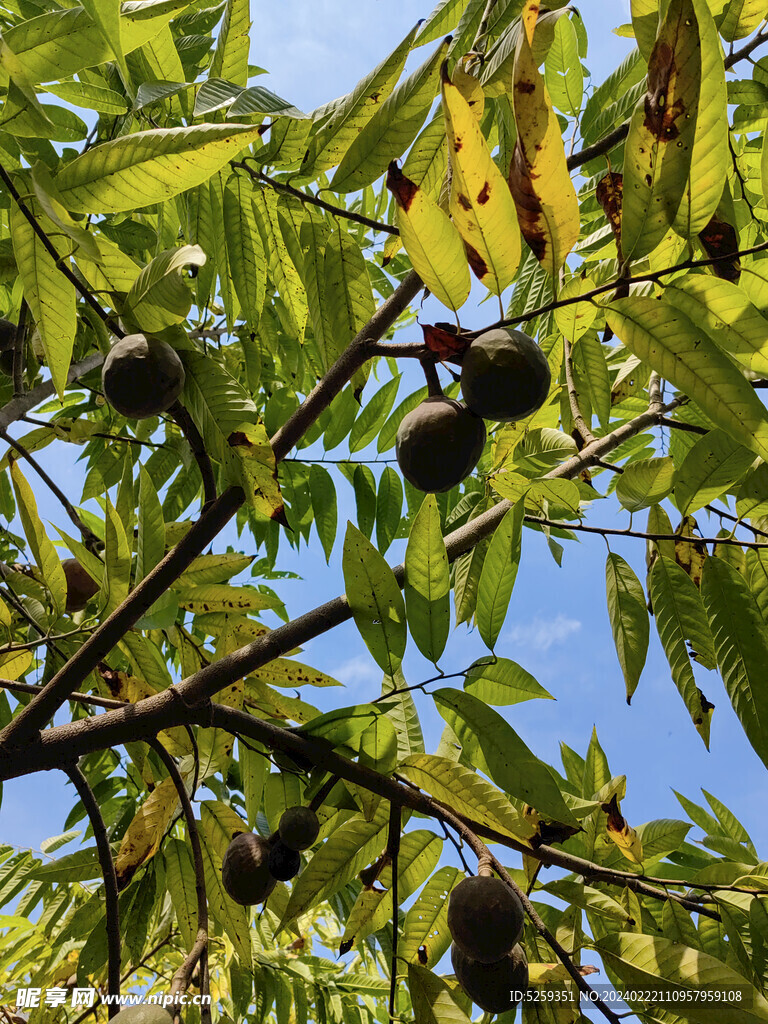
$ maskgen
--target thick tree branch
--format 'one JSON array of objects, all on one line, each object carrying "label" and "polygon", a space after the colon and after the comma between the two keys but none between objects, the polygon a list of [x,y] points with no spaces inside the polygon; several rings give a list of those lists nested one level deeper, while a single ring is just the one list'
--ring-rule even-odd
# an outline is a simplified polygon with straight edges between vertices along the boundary
[{"label": "thick tree branch", "polygon": [[[94,794],[80,767],[76,764],[71,764],[63,769],[75,787],[86,811],[94,834],[104,884],[108,957],[108,978],[107,985],[109,996],[120,996],[121,943],[119,915],[118,888],[115,867],[103,818]],[[119,1012],[120,1006],[113,1003],[108,1007],[108,1015],[110,1019]]]},{"label": "thick tree branch", "polygon": [[[141,582],[49,682],[41,693],[0,732],[0,747],[22,745],[46,723],[60,706],[135,623],[168,588],[215,537],[243,504],[245,497],[241,488],[231,487],[202,512],[199,519],[179,543]],[[348,381],[369,357],[368,349],[392,327],[423,284],[413,271],[379,308],[301,405],[271,439],[276,461],[280,461],[287,455]]]},{"label": "thick tree branch", "polygon": [[[207,961],[208,939],[208,912],[204,870],[204,863],[199,833],[191,801],[184,782],[174,759],[157,739],[149,738],[149,744],[162,761],[172,779],[178,794],[186,824],[188,838],[192,853],[195,877],[198,924],[198,932],[194,943],[183,963],[175,973],[170,993],[175,996],[186,992],[196,965],[200,963],[201,995],[208,995],[208,974]],[[211,1019],[210,1006],[204,1005],[200,1007],[202,1024],[210,1024]]]},{"label": "thick tree branch", "polygon": [[[36,386],[22,395],[15,397],[0,409],[0,429],[5,429],[38,405],[55,394],[55,387],[51,381],[47,381]],[[99,353],[95,353],[76,363],[71,366],[67,377],[68,383],[72,383],[78,378],[87,374],[101,366],[103,362],[103,356]]]},{"label": "thick tree branch", "polygon": [[66,259],[60,255],[37,220],[16,189],[10,176],[0,164],[0,177],[18,208],[42,243],[60,271],[74,287],[81,296],[116,336],[123,337],[124,333],[113,319],[111,315],[106,312],[97,300],[91,290],[75,275],[67,264]]}]

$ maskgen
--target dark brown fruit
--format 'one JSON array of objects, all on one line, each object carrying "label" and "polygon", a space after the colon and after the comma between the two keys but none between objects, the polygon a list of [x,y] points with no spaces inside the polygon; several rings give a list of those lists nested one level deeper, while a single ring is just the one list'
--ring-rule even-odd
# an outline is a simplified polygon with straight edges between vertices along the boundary
[{"label": "dark brown fruit", "polygon": [[276,879],[283,881],[287,881],[295,877],[299,872],[301,865],[301,854],[287,846],[279,839],[271,849],[268,862],[269,870]]},{"label": "dark brown fruit", "polygon": [[515,945],[510,953],[497,962],[488,964],[479,962],[465,955],[454,942],[451,948],[451,958],[454,971],[461,987],[477,1006],[488,1013],[501,1013],[511,1009],[518,1000],[513,1001],[510,992],[522,993],[528,988],[528,964],[524,951],[520,945]]},{"label": "dark brown fruit", "polygon": [[317,838],[320,826],[317,816],[311,808],[302,806],[296,806],[287,809],[281,817],[278,828],[280,839],[289,850],[296,851],[302,851],[312,846]]},{"label": "dark brown fruit", "polygon": [[493,963],[506,955],[520,939],[523,930],[524,912],[520,898],[503,882],[496,877],[475,876],[463,879],[450,893],[447,920],[453,941],[466,956],[483,963]]},{"label": "dark brown fruit", "polygon": [[15,339],[17,329],[16,325],[6,319],[0,318],[0,371],[8,376],[12,376],[13,370]]},{"label": "dark brown fruit", "polygon": [[264,902],[275,888],[276,880],[269,870],[268,862],[272,845],[270,841],[252,833],[240,833],[229,844],[222,863],[222,881],[225,890],[234,901],[242,905],[250,905]]},{"label": "dark brown fruit", "polygon": [[486,437],[485,424],[462,403],[442,396],[428,398],[404,417],[397,432],[396,445],[397,460],[404,477],[418,490],[429,493],[446,492],[470,475],[482,454]]},{"label": "dark brown fruit", "polygon": [[76,612],[82,610],[88,602],[99,590],[99,585],[86,571],[77,559],[72,558],[62,561],[62,567],[66,576],[67,590],[66,603],[65,607],[67,612]]},{"label": "dark brown fruit", "polygon": [[494,329],[483,334],[473,341],[463,357],[461,376],[462,395],[468,407],[477,415],[492,421],[509,422],[527,417],[540,408],[547,398],[551,383],[551,373],[545,356],[532,338],[518,330]]},{"label": "dark brown fruit", "polygon": [[151,417],[167,410],[176,400],[184,387],[185,373],[180,359],[175,350],[164,341],[138,334],[125,337],[114,344],[105,360],[102,372],[102,385],[105,396],[111,406],[127,418],[138,419]]}]

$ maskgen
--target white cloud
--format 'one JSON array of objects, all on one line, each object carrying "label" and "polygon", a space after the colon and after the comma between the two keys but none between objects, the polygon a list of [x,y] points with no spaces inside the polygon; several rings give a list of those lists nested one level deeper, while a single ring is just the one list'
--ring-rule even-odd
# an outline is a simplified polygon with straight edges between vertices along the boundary
[{"label": "white cloud", "polygon": [[526,623],[517,624],[514,628],[504,635],[504,641],[531,648],[537,651],[544,652],[555,646],[565,643],[569,637],[581,630],[581,621],[559,614],[552,620],[546,620],[538,616]]},{"label": "white cloud", "polygon": [[381,683],[382,671],[370,657],[358,656],[344,662],[337,667],[330,674],[341,683],[353,690],[362,686],[371,692],[371,685]]}]

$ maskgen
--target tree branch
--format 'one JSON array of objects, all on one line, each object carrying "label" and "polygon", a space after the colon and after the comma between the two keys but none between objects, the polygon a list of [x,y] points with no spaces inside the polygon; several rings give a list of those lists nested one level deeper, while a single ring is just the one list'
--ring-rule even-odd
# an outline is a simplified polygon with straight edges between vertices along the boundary
[{"label": "tree branch", "polygon": [[[104,883],[108,956],[108,993],[112,996],[120,996],[121,945],[117,877],[104,821],[98,804],[91,788],[80,767],[76,763],[63,768],[75,787],[87,813],[94,835]],[[109,1019],[113,1017],[119,1012],[120,1006],[112,1002],[108,1008]]]},{"label": "tree branch", "polygon": [[[51,381],[47,381],[38,385],[20,396],[15,397],[0,409],[0,429],[6,430],[12,423],[21,418],[29,411],[39,404],[55,394],[55,387]],[[67,379],[69,383],[101,366],[103,362],[103,356],[99,353],[94,353],[78,363],[71,365]]]},{"label": "tree branch", "polygon": [[26,323],[28,307],[26,301],[22,299],[14,340],[12,374],[14,389],[14,397],[21,397],[24,392],[24,363],[26,332]]},{"label": "tree branch", "polygon": [[260,171],[247,165],[245,162],[231,161],[231,167],[244,170],[255,180],[259,180],[269,185],[275,190],[294,197],[304,203],[321,208],[332,214],[360,224],[378,231],[394,235],[399,235],[399,230],[395,227],[324,201],[314,194],[305,192],[285,183],[277,181]]},{"label": "tree branch", "polygon": [[570,342],[564,335],[563,340],[563,350],[566,382],[572,419],[575,427],[582,439],[583,444],[588,444],[594,441],[594,436],[589,425],[582,414],[579,402],[579,397],[575,382],[572,354],[572,347]]},{"label": "tree branch", "polygon": [[[175,761],[162,744],[155,738],[150,738],[148,743],[162,761],[172,779],[180,800],[185,821],[194,864],[198,922],[198,930],[196,939],[186,958],[175,974],[172,983],[171,994],[175,996],[186,992],[195,966],[200,963],[201,995],[208,995],[208,973],[207,960],[208,938],[208,914],[203,857],[198,828],[190,798]],[[200,1008],[202,1024],[210,1024],[211,1020],[210,1006],[202,1004]]]},{"label": "tree branch", "polygon": [[16,189],[10,176],[1,164],[0,167],[0,177],[17,206],[36,234],[60,271],[74,287],[81,296],[116,336],[123,337],[124,333],[119,326],[97,301],[93,293],[71,270],[66,264],[65,258],[60,255],[37,220]]},{"label": "tree branch", "polygon": [[191,450],[199,468],[203,482],[203,503],[204,507],[211,505],[217,499],[216,483],[211,459],[206,450],[202,436],[188,411],[180,402],[176,400],[167,412],[179,427]]},{"label": "tree branch", "polygon": [[670,541],[695,544],[722,544],[748,548],[763,549],[768,548],[768,542],[753,542],[731,537],[717,537],[711,538],[691,536],[684,536],[680,534],[657,534],[634,530],[591,526],[579,522],[573,523],[566,521],[556,521],[532,515],[524,515],[524,521],[530,524],[569,531],[575,531],[607,536],[629,537],[655,541]]}]

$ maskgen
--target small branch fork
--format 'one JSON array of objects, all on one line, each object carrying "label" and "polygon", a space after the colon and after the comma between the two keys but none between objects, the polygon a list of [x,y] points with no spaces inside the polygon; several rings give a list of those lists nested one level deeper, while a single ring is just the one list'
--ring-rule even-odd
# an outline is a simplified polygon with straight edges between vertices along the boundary
[{"label": "small branch fork", "polygon": [[[107,985],[109,996],[120,997],[120,986],[121,946],[118,897],[118,887],[115,867],[103,818],[94,794],[83,772],[77,764],[71,764],[63,769],[75,787],[87,813],[94,834],[101,871],[104,881],[108,959],[108,980]],[[116,1015],[120,1008],[114,1001],[107,1010],[110,1018]]]}]

